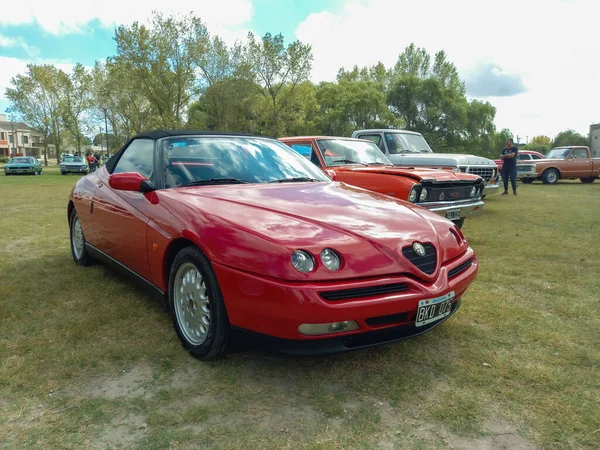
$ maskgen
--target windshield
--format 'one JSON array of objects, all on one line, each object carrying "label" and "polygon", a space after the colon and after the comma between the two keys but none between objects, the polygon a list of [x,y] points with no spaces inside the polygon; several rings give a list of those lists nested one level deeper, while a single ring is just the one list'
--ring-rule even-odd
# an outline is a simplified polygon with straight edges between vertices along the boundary
[{"label": "windshield", "polygon": [[385,137],[389,150],[390,154],[397,154],[405,152],[427,153],[431,153],[433,152],[426,141],[421,135],[417,135],[400,133],[385,133]]},{"label": "windshield", "polygon": [[14,163],[21,164],[25,163],[26,164],[32,163],[32,162],[31,158],[25,157],[14,157],[16,158],[12,158],[9,163]]},{"label": "windshield", "polygon": [[84,161],[83,157],[79,156],[74,156],[76,157],[70,157],[69,162],[82,163],[84,163]]},{"label": "windshield", "polygon": [[555,148],[557,149],[552,149],[546,156],[547,159],[562,159],[566,158],[569,154],[571,150],[571,148]]},{"label": "windshield", "polygon": [[74,157],[72,156],[67,156],[63,157],[63,158],[62,162],[72,162],[74,161]]},{"label": "windshield", "polygon": [[326,165],[330,167],[334,166],[358,164],[375,164],[392,165],[388,158],[384,155],[375,144],[369,141],[356,141],[341,139],[328,139],[324,140],[318,140],[317,144],[325,161]]},{"label": "windshield", "polygon": [[284,144],[274,140],[250,137],[214,137],[184,136],[163,139],[164,156],[166,172],[166,187],[177,187],[196,183],[215,184],[257,183],[305,181],[331,181],[319,168]]}]

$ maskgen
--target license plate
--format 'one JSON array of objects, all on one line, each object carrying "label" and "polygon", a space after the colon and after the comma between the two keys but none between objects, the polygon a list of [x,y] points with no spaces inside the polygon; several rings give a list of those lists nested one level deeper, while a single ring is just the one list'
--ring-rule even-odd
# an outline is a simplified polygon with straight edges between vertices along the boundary
[{"label": "license plate", "polygon": [[450,210],[446,212],[446,218],[452,220],[456,220],[460,219],[460,210],[456,209],[457,210]]},{"label": "license plate", "polygon": [[452,307],[452,300],[454,299],[455,293],[451,292],[443,296],[432,299],[423,300],[419,301],[417,310],[415,326],[420,327],[439,320],[449,315]]}]

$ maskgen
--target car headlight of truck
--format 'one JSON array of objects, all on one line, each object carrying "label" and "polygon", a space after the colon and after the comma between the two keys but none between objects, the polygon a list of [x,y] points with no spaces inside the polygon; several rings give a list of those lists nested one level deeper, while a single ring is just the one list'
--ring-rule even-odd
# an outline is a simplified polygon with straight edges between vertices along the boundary
[{"label": "car headlight of truck", "polygon": [[418,187],[414,186],[413,186],[409,194],[408,200],[413,203],[416,202],[419,196]]},{"label": "car headlight of truck", "polygon": [[314,270],[315,264],[314,259],[311,254],[303,250],[294,250],[291,256],[291,262],[294,267],[299,271],[303,273],[308,273]]},{"label": "car headlight of truck", "polygon": [[429,192],[427,188],[423,188],[420,193],[419,197],[419,201],[422,202],[423,202],[427,199]]},{"label": "car headlight of truck", "polygon": [[473,186],[470,192],[470,197],[476,197],[478,193],[479,189],[475,186]]}]

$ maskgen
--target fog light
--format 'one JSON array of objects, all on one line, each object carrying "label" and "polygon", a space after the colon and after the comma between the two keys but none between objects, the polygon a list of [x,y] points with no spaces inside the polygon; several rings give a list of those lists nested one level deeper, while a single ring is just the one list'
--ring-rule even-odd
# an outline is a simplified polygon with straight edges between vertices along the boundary
[{"label": "fog light", "polygon": [[316,324],[301,324],[298,328],[298,330],[301,334],[310,336],[315,335],[333,334],[336,333],[356,330],[359,329],[358,324],[352,320],[347,321],[337,322],[328,323]]}]

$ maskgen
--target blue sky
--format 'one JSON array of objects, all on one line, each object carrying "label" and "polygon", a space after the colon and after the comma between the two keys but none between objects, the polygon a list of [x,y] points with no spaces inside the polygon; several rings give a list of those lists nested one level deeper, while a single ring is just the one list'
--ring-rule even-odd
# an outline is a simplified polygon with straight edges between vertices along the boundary
[{"label": "blue sky", "polygon": [[[115,25],[147,20],[152,10],[183,15],[192,11],[203,19],[210,30],[231,43],[251,31],[260,36],[267,32],[283,34],[288,42],[297,38],[312,45],[314,58],[312,81],[333,80],[340,67],[371,65],[381,61],[388,66],[393,65],[401,51],[412,42],[432,53],[444,49],[466,83],[469,96],[491,102],[497,109],[496,128],[509,128],[524,139],[539,134],[553,135],[569,127],[587,135],[591,122],[600,122],[600,114],[595,106],[600,103],[599,77],[600,62],[589,56],[600,53],[600,41],[595,34],[595,18],[600,7],[596,0],[546,0],[541,10],[537,0],[504,0],[501,4],[476,0],[421,0],[281,0],[178,0],[170,4],[161,0],[147,0],[139,4],[117,0],[78,0],[74,9],[71,0],[20,0],[9,13],[0,14],[0,114],[9,106],[3,94],[14,75],[26,70],[26,63],[52,63],[68,71],[76,61],[88,66],[115,53],[113,38]],[[577,33],[557,33],[526,24],[568,23],[577,23]]]}]

